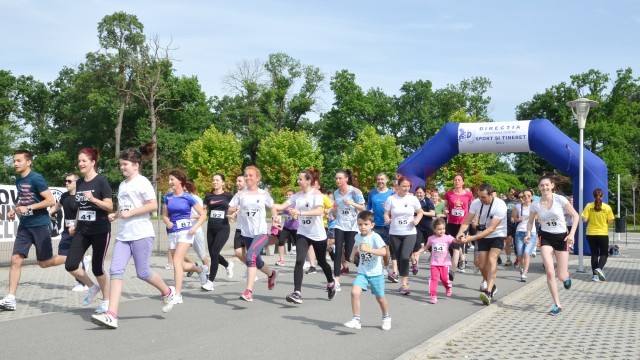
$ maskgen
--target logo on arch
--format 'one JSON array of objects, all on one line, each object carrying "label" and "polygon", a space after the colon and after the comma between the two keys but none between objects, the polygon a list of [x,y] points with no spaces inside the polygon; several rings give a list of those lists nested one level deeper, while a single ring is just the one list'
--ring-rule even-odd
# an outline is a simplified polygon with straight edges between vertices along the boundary
[{"label": "logo on arch", "polygon": [[466,142],[470,144],[472,144],[474,141],[473,131],[467,130],[463,128],[459,128],[458,141],[459,142]]}]

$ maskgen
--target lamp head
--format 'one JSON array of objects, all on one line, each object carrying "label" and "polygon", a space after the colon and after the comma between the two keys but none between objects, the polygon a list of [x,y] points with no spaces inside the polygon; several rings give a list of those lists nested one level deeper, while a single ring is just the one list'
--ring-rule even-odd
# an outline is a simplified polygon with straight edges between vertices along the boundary
[{"label": "lamp head", "polygon": [[580,98],[575,100],[567,102],[567,107],[568,105],[571,109],[574,117],[578,123],[579,129],[584,129],[586,124],[586,119],[589,112],[590,108],[598,105],[598,102],[585,98]]}]

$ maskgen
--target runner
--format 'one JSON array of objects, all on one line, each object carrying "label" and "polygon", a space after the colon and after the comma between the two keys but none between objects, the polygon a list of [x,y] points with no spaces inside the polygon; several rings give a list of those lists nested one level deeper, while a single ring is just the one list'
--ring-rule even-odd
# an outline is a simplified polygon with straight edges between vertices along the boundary
[{"label": "runner", "polygon": [[[286,209],[282,210],[282,213],[284,220],[279,228],[278,241],[278,248],[279,258],[275,265],[278,266],[285,266],[284,261],[285,250],[285,246],[287,242],[290,250],[292,246],[291,243],[295,244],[296,240],[296,233],[299,225],[297,219],[294,219],[290,212],[289,208]],[[295,192],[292,190],[286,190],[286,199],[288,200],[292,198]],[[315,272],[315,267],[312,271]]]},{"label": "runner", "polygon": [[411,258],[412,262],[411,266],[412,274],[417,275],[419,271],[418,264],[422,246],[426,244],[429,237],[433,235],[434,231],[432,225],[433,218],[436,216],[435,208],[429,197],[426,196],[427,192],[423,186],[418,186],[415,191],[415,195],[419,201],[421,206],[423,215],[420,221],[416,227],[417,234],[416,237],[416,241]]},{"label": "runner", "polygon": [[[393,193],[392,189],[387,188],[388,176],[384,173],[379,173],[376,178],[377,188],[372,189],[368,194],[366,210],[371,211],[374,215],[374,219],[375,225],[373,229],[382,239],[386,244],[385,248],[387,252],[383,258],[383,273],[391,282],[396,283],[398,282],[398,270],[396,257],[389,245],[389,227],[384,220],[384,205],[386,201]],[[390,259],[392,267],[391,271],[388,270],[390,263]]]},{"label": "runner", "polygon": [[553,256],[555,255],[558,269],[557,274],[566,289],[570,289],[572,283],[568,269],[568,246],[574,242],[575,226],[568,234],[563,211],[569,212],[575,224],[580,220],[579,216],[564,196],[554,194],[555,182],[550,176],[544,176],[539,179],[538,187],[541,193],[540,199],[533,202],[531,207],[529,220],[527,224],[527,234],[524,242],[532,241],[531,236],[534,221],[537,215],[541,224],[540,234],[541,238],[541,252],[546,273],[548,286],[554,305],[547,315],[557,316],[562,314],[562,308],[559,297],[556,280],[556,272],[554,267]]},{"label": "runner", "polygon": [[349,267],[341,268],[343,259],[349,259],[354,245],[355,237],[358,231],[357,218],[358,212],[366,209],[365,202],[362,192],[357,188],[357,184],[354,179],[351,170],[346,169],[337,172],[335,177],[337,188],[334,193],[335,204],[333,210],[336,218],[335,229],[335,244],[334,271],[334,276],[336,283],[336,290],[341,292],[340,283],[340,274],[349,274]]},{"label": "runner", "polygon": [[157,210],[157,203],[154,189],[149,180],[139,173],[142,159],[150,157],[155,150],[155,145],[152,141],[137,148],[131,148],[122,152],[119,157],[120,169],[126,179],[121,182],[118,191],[118,210],[108,216],[111,222],[120,217],[119,230],[115,240],[110,271],[110,287],[108,312],[92,315],[92,321],[98,325],[113,329],[118,328],[118,310],[123,287],[124,274],[129,261],[133,257],[138,278],[157,288],[163,299],[163,312],[169,312],[173,306],[174,288],[168,286],[159,275],[151,270],[150,264],[155,234],[149,214]]},{"label": "runner", "polygon": [[432,252],[430,269],[431,275],[429,282],[430,304],[437,304],[437,287],[439,278],[445,288],[445,295],[449,298],[452,294],[452,285],[448,277],[449,268],[451,265],[451,258],[448,250],[450,246],[455,240],[452,236],[445,234],[446,222],[442,219],[438,219],[433,222],[433,228],[434,234],[429,237],[425,246],[419,250],[419,253],[425,252],[428,248]]},{"label": "runner", "polygon": [[[476,241],[476,248],[478,252],[478,262],[483,278],[487,283],[487,288],[483,291],[481,291],[480,298],[484,305],[489,305],[497,292],[497,288],[495,284],[497,272],[497,260],[504,246],[504,239],[507,233],[506,219],[507,207],[504,201],[494,195],[494,191],[491,185],[484,183],[478,187],[478,199],[474,200],[470,207],[469,212],[461,226],[456,237],[457,240],[462,243],[468,243],[472,241]],[[476,230],[479,232],[475,235],[465,235],[465,233],[476,216],[478,214]]]},{"label": "runner", "polygon": [[226,215],[231,200],[233,196],[224,190],[225,184],[225,177],[221,174],[215,174],[213,177],[213,187],[210,193],[205,197],[204,202],[208,217],[207,240],[211,262],[211,266],[207,283],[201,287],[204,291],[214,291],[214,283],[217,273],[218,265],[222,265],[226,270],[228,279],[232,279],[234,263],[225,259],[221,254],[221,250],[229,238],[230,230],[229,220]]},{"label": "runner", "polygon": [[610,206],[602,201],[604,194],[600,188],[596,188],[593,193],[594,201],[587,204],[582,213],[582,221],[588,222],[586,233],[586,237],[591,251],[591,255],[592,281],[607,281],[603,270],[608,258],[609,250],[609,239],[608,235],[609,231],[608,224],[612,224],[615,218],[612,210]]},{"label": "runner", "polygon": [[[69,227],[69,233],[74,235],[64,268],[89,287],[88,293],[82,303],[86,306],[93,303],[96,296],[102,290],[103,300],[95,311],[99,313],[107,312],[109,303],[109,282],[104,270],[104,262],[110,241],[111,225],[107,215],[113,208],[112,191],[108,182],[105,177],[97,173],[99,156],[98,150],[87,148],[79,150],[78,159],[78,167],[83,177],[76,182],[76,194],[75,199],[78,204],[78,209],[75,226]],[[91,267],[98,284],[94,284],[85,271],[79,265],[89,247],[92,247],[93,254]]]},{"label": "runner", "polygon": [[519,198],[522,203],[513,207],[511,220],[514,222],[516,228],[515,237],[515,245],[517,260],[520,265],[520,279],[523,283],[527,281],[527,276],[530,264],[530,260],[531,254],[535,251],[537,235],[536,234],[536,226],[532,227],[531,235],[534,239],[533,241],[525,242],[525,238],[527,233],[527,226],[530,216],[530,212],[533,195],[530,190],[526,189],[519,193]]},{"label": "runner", "polygon": [[305,258],[309,248],[312,247],[320,267],[324,273],[327,280],[328,299],[333,299],[336,292],[334,279],[331,272],[331,268],[326,259],[327,241],[327,235],[324,229],[322,219],[324,212],[324,198],[322,193],[313,187],[314,177],[311,171],[305,171],[298,174],[298,183],[300,191],[289,198],[282,204],[272,206],[277,210],[283,210],[288,209],[291,216],[298,221],[298,227],[296,235],[296,247],[297,251],[294,272],[294,292],[286,296],[286,300],[291,303],[302,304],[301,290],[303,277],[303,269]]},{"label": "runner", "polygon": [[50,219],[47,208],[54,205],[55,200],[44,178],[39,174],[31,170],[34,155],[28,150],[16,150],[13,157],[14,167],[17,173],[16,180],[16,185],[18,197],[18,202],[15,207],[8,212],[8,219],[14,221],[17,215],[20,220],[14,244],[9,272],[9,292],[0,302],[0,310],[16,311],[16,295],[21,276],[21,269],[23,261],[27,257],[32,244],[36,249],[36,260],[41,268],[55,266],[65,263],[65,258],[61,256],[53,256],[52,243],[49,229]]},{"label": "runner", "polygon": [[401,278],[401,286],[398,291],[403,295],[409,295],[410,291],[408,281],[410,258],[416,242],[416,226],[420,221],[423,215],[422,208],[419,201],[414,195],[410,194],[411,184],[409,180],[404,177],[400,177],[398,181],[398,188],[397,193],[389,197],[384,204],[385,209],[384,218],[386,224],[390,224],[389,237],[389,241],[397,257],[399,274]]},{"label": "runner", "polygon": [[[242,239],[242,229],[246,226],[244,217],[228,216],[229,221],[236,221],[236,229],[234,235],[234,253],[236,257],[242,264],[246,264],[246,249],[244,243]],[[237,190],[236,194],[243,194],[247,191],[246,187],[246,183],[244,173],[236,177],[236,186]],[[241,277],[246,279],[247,275],[247,268],[245,267]],[[231,279],[233,274],[233,272],[228,278]],[[259,280],[256,274],[255,281]]]},{"label": "runner", "polygon": [[[172,170],[169,175],[169,184],[172,191],[165,195],[163,202],[164,204],[162,217],[167,229],[169,237],[169,250],[172,255],[174,269],[175,293],[172,302],[174,304],[183,304],[182,291],[184,272],[195,272],[199,274],[199,278],[201,285],[207,284],[207,278],[206,274],[208,269],[206,265],[198,266],[184,261],[185,256],[192,245],[194,241],[194,236],[197,230],[206,220],[206,216],[203,209],[193,196],[184,190],[187,182],[187,177],[183,170]],[[192,209],[195,209],[199,216],[197,221],[194,225],[191,219]]]},{"label": "runner", "polygon": [[[468,214],[469,205],[473,200],[473,196],[471,192],[464,189],[464,177],[460,174],[455,174],[453,180],[454,188],[446,193],[444,197],[444,212],[447,217],[446,234],[457,237],[461,225],[465,220]],[[452,264],[457,267],[463,249],[463,245],[456,242],[452,246],[450,253],[452,257]],[[449,277],[452,282],[456,273],[450,268]]]},{"label": "runner", "polygon": [[272,197],[264,190],[258,188],[258,183],[261,178],[260,170],[254,166],[249,166],[245,168],[246,192],[240,192],[235,195],[230,202],[229,213],[232,217],[238,217],[238,222],[242,221],[244,225],[241,230],[243,243],[247,250],[246,257],[246,264],[248,268],[247,275],[247,288],[240,298],[249,302],[253,301],[253,288],[256,278],[257,270],[259,270],[268,276],[268,289],[272,290],[276,283],[277,275],[277,270],[271,270],[264,262],[261,257],[262,250],[268,243],[268,231],[267,224],[265,220],[266,211],[266,207],[270,208],[272,218],[277,215],[277,211],[273,207],[274,203]]},{"label": "runner", "polygon": [[[194,239],[193,246],[194,251],[203,264],[207,266],[208,269],[210,269],[210,261],[205,245],[204,234],[201,227],[199,227],[194,235]],[[204,209],[203,200],[196,193],[196,189],[195,182],[191,179],[188,178],[185,186],[185,190],[195,199],[200,206]],[[191,221],[196,222],[199,217],[198,213],[192,207],[191,212]],[[192,261],[186,254],[185,261],[190,263],[193,262],[198,267],[198,263]],[[188,272],[186,277],[191,277],[193,274],[193,272]]]},{"label": "runner", "polygon": [[[508,267],[513,265],[511,258],[515,235],[516,229],[516,224],[511,220],[513,208],[521,202],[517,197],[517,191],[514,187],[510,187],[509,190],[508,201],[506,201],[507,207],[507,236],[505,239],[505,248],[504,250],[507,258],[505,264]],[[517,260],[517,254],[516,257],[516,262],[519,264]]]}]

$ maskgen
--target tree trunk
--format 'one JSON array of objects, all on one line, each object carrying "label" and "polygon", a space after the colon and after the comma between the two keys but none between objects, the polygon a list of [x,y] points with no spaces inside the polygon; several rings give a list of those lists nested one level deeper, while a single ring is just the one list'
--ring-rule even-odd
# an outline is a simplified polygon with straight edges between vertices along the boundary
[{"label": "tree trunk", "polygon": [[122,126],[125,108],[125,102],[123,101],[120,105],[120,107],[118,117],[117,125],[115,129],[115,154],[116,158],[118,158],[120,154],[120,149]]},{"label": "tree trunk", "polygon": [[[149,101],[149,107],[151,126],[151,133],[152,141],[157,145],[157,118],[155,106],[153,101]],[[152,167],[152,184],[156,193],[158,188],[157,183],[158,178],[157,167],[158,158],[157,154],[159,153],[157,147],[153,154]]]}]

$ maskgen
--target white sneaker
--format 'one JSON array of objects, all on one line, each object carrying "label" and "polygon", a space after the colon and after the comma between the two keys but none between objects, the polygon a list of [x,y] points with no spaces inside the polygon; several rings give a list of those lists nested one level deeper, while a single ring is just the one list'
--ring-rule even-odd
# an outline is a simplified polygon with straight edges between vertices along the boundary
[{"label": "white sneaker", "polygon": [[172,310],[173,305],[174,305],[173,301],[175,296],[175,287],[171,286],[169,286],[170,293],[168,294],[169,295],[163,296],[163,306],[162,311],[166,313]]},{"label": "white sneaker", "polygon": [[309,261],[305,261],[304,265],[303,266],[303,270],[307,270],[311,265]]},{"label": "white sneaker", "polygon": [[355,318],[354,318],[344,324],[346,327],[354,329],[361,329],[361,321]]},{"label": "white sneaker", "polygon": [[111,314],[107,313],[98,313],[100,314],[96,314],[92,315],[92,322],[97,325],[106,327],[107,328],[112,329],[116,329],[118,325],[117,324],[117,319],[112,316]]},{"label": "white sneaker", "polygon": [[83,300],[82,305],[87,306],[92,303],[94,302],[95,298],[100,291],[100,287],[96,284],[94,284],[90,289],[89,287],[87,295]]},{"label": "white sneaker", "polygon": [[177,292],[173,297],[172,302],[174,305],[177,304],[183,304],[183,299],[181,294],[177,294]]},{"label": "white sneaker", "polygon": [[208,267],[205,265],[201,265],[202,271],[198,274],[201,285],[205,285],[208,281],[207,276],[207,271]]},{"label": "white sneaker", "polygon": [[173,269],[173,265],[171,264],[166,264],[165,267],[166,270],[171,270]]},{"label": "white sneaker", "polygon": [[75,292],[80,292],[88,290],[89,288],[85,285],[77,281],[76,280],[76,284],[71,290]]},{"label": "white sneaker", "polygon": [[481,283],[480,287],[480,291],[486,291],[488,287],[487,282],[483,280]]},{"label": "white sneaker", "polygon": [[201,286],[201,289],[207,291],[213,291],[214,289],[214,283],[211,281],[207,281],[207,283],[206,284]]},{"label": "white sneaker", "polygon": [[229,262],[229,264],[227,268],[226,269],[227,277],[228,279],[232,279],[234,274],[233,270],[234,266],[234,262]]},{"label": "white sneaker", "polygon": [[0,310],[11,311],[15,311],[16,309],[16,298],[12,295],[7,295],[1,300],[0,301]]},{"label": "white sneaker", "polygon": [[91,255],[87,255],[83,257],[82,264],[86,272],[88,273],[91,268],[91,263],[92,257]]},{"label": "white sneaker", "polygon": [[108,310],[109,304],[109,300],[103,300],[105,301],[101,301],[100,305],[93,311],[98,314],[106,313]]},{"label": "white sneaker", "polygon": [[391,317],[387,317],[382,319],[382,327],[381,325],[382,330],[390,330],[391,328]]},{"label": "white sneaker", "polygon": [[335,286],[334,284],[335,290],[336,292],[340,292],[341,291],[341,287],[339,282],[335,282]]}]

